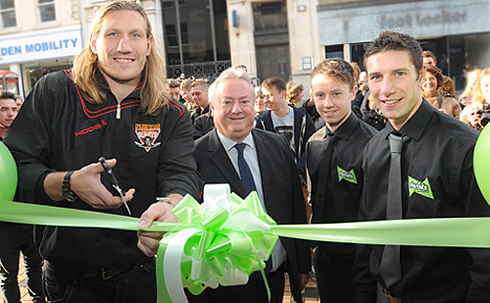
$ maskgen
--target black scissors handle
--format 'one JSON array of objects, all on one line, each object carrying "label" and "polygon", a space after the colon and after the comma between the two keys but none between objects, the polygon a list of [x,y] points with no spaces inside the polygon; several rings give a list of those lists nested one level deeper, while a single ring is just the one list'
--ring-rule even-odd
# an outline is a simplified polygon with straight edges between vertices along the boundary
[{"label": "black scissors handle", "polygon": [[99,161],[102,165],[104,169],[109,176],[111,180],[111,182],[115,185],[119,185],[119,184],[112,170],[108,165],[105,158],[100,156]]}]

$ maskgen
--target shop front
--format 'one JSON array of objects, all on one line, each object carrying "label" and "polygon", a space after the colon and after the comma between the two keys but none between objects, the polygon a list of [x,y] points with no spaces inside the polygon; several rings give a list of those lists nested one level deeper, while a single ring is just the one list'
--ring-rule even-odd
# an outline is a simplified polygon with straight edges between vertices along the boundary
[{"label": "shop front", "polygon": [[465,88],[466,72],[475,68],[483,69],[490,66],[490,41],[489,37],[490,27],[489,0],[473,0],[391,1],[381,0],[379,1],[369,1],[331,5],[319,5],[318,10],[321,45],[325,47],[327,57],[335,52],[341,51],[341,55],[346,59],[357,63],[362,67],[363,62],[362,57],[369,44],[373,40],[384,30],[391,30],[406,33],[418,39],[423,50],[431,50],[437,56],[437,66],[442,69],[444,74],[450,76],[455,83],[457,91],[461,91]]},{"label": "shop front", "polygon": [[29,93],[35,83],[44,75],[50,72],[72,68],[73,57],[79,53],[82,49],[82,35],[79,27],[60,30],[55,30],[35,32],[30,32],[25,34],[8,37],[3,36],[0,40],[0,70],[9,70],[19,75],[19,84],[20,94],[24,97]]}]

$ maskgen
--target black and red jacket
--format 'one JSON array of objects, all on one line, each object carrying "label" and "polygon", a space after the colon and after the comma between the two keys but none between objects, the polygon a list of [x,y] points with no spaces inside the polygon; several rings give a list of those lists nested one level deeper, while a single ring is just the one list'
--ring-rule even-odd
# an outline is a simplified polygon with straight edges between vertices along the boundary
[{"label": "black and red jacket", "polygon": [[[12,152],[17,163],[19,174],[17,200],[87,210],[95,210],[80,199],[72,203],[66,201],[56,202],[50,200],[44,191],[42,181],[49,172],[76,170],[95,162],[103,155],[106,159],[116,158],[118,162],[113,170],[123,190],[136,189],[133,200],[129,202],[133,217],[139,217],[154,202],[156,197],[163,197],[171,193],[190,194],[197,198],[202,181],[196,169],[196,165],[192,154],[194,150],[193,131],[188,110],[177,102],[170,99],[157,116],[144,116],[140,110],[140,85],[120,103],[120,119],[116,118],[117,102],[102,75],[98,71],[97,79],[106,92],[107,102],[102,105],[94,105],[85,101],[73,81],[69,70],[47,74],[34,86],[4,141]],[[96,268],[130,264],[145,257],[137,247],[137,236],[135,232],[100,229],[67,228],[37,226],[36,231],[36,242],[44,258],[58,265],[79,268]],[[96,211],[128,215],[123,205],[118,209]],[[112,188],[109,178],[103,174],[102,181],[113,194],[118,195]]]}]

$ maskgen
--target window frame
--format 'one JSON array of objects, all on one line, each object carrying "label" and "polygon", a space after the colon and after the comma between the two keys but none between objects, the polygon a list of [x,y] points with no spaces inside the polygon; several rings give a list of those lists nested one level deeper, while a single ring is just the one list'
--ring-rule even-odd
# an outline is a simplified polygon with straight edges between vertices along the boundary
[{"label": "window frame", "polygon": [[[15,11],[15,2],[14,0],[10,0],[12,1],[12,8],[2,9],[0,5],[0,29],[4,30],[5,29],[9,29],[17,27],[17,23]],[[3,14],[5,13],[9,13],[12,12],[14,13],[14,18],[15,24],[12,26],[5,27],[4,25],[4,21]]]},{"label": "window frame", "polygon": [[[37,0],[37,5],[38,19],[40,24],[45,24],[49,23],[56,22],[56,9],[55,0],[45,0],[46,2],[41,3],[42,0]],[[54,18],[53,20],[43,21],[43,15],[41,9],[42,9],[49,6],[52,6],[53,8]]]}]

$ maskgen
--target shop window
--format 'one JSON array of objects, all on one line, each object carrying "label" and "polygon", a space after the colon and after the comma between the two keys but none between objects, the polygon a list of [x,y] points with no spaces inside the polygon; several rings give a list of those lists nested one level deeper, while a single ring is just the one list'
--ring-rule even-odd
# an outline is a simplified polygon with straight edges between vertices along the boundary
[{"label": "shop window", "polygon": [[49,22],[54,21],[56,20],[55,11],[55,7],[54,0],[37,0],[38,2],[39,19],[41,23]]},{"label": "shop window", "polygon": [[9,28],[16,27],[16,21],[15,12],[14,1],[12,0],[0,0],[0,6],[1,24],[1,28],[4,29]]}]

